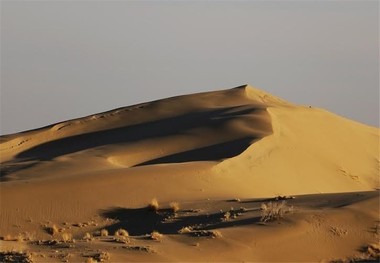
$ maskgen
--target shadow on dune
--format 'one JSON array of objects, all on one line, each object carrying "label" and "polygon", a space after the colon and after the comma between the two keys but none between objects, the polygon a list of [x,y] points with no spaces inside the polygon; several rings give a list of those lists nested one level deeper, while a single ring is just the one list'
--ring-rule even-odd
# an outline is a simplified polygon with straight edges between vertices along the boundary
[{"label": "shadow on dune", "polygon": [[199,214],[195,211],[178,211],[177,213],[173,213],[170,209],[161,209],[156,212],[152,211],[147,208],[139,208],[135,209],[123,208],[115,208],[101,212],[101,216],[105,218],[109,218],[117,220],[118,222],[107,227],[107,230],[112,233],[121,228],[125,229],[132,235],[137,236],[149,234],[155,230],[163,234],[177,234],[180,229],[191,226],[197,231],[204,230],[211,230],[219,228],[226,228],[236,226],[247,225],[260,222],[260,217],[256,216],[239,220],[239,219],[232,221],[223,221],[224,213],[219,212],[211,214]]},{"label": "shadow on dune", "polygon": [[[195,112],[161,120],[107,130],[77,135],[45,143],[32,148],[18,154],[16,158],[26,159],[50,160],[60,156],[77,152],[101,146],[121,143],[141,141],[142,140],[167,136],[171,136],[185,133],[189,130],[205,126],[216,129],[223,126],[228,121],[240,115],[249,114],[259,110],[254,108],[240,107],[228,107],[230,108],[216,109],[200,112]],[[259,122],[257,125],[260,126]]]},{"label": "shadow on dune", "polygon": [[243,151],[249,147],[250,145],[256,138],[252,137],[244,138],[222,143],[200,148],[175,154],[170,155],[155,159],[136,165],[137,166],[168,163],[176,163],[196,161],[201,161],[220,160],[226,158],[230,158],[240,154]]},{"label": "shadow on dune", "polygon": [[[12,165],[12,169],[1,169],[0,173],[1,177],[5,176],[13,172],[31,167],[30,163],[38,164],[39,161],[50,161],[57,157],[102,146],[132,142],[136,142],[154,138],[166,137],[184,134],[201,127],[206,127],[217,131],[230,121],[241,115],[260,113],[265,110],[247,105],[243,106],[237,106],[206,110],[198,112],[193,112],[160,120],[106,130],[99,131],[72,136],[44,143],[36,146],[20,153],[16,157],[15,161],[8,163],[2,163],[3,167]],[[171,163],[194,161],[210,161],[233,157],[241,153],[250,145],[252,141],[263,137],[263,134],[272,132],[269,124],[264,121],[259,120],[252,125],[260,128],[261,131],[249,137],[241,138],[242,134],[237,134],[231,141],[227,142],[171,155],[148,161],[138,165],[146,165],[173,162]],[[23,163],[28,162],[28,165],[23,165]]]},{"label": "shadow on dune", "polygon": [[[106,228],[112,233],[120,228],[126,229],[132,235],[138,236],[148,234],[155,230],[165,234],[177,234],[180,229],[191,226],[195,230],[209,230],[256,224],[263,226],[260,222],[261,216],[261,204],[269,202],[284,202],[284,200],[278,200],[274,197],[265,199],[261,198],[241,201],[234,201],[236,205],[240,205],[245,209],[231,210],[228,211],[229,215],[228,220],[225,220],[226,212],[217,212],[205,214],[197,210],[180,210],[175,213],[169,209],[160,209],[157,211],[151,211],[148,207],[138,208],[125,208],[117,207],[106,210],[101,210],[100,215],[104,218],[110,218],[117,221]],[[354,204],[370,198],[374,198],[379,196],[379,191],[368,191],[364,192],[357,192],[330,194],[323,194],[303,195],[297,196],[293,199],[286,200],[287,206],[296,208],[296,213],[309,213],[310,209],[317,211],[323,211],[320,209],[339,209],[343,207],[342,204]],[[232,200],[225,200],[225,204],[229,206]],[[378,230],[374,228],[367,230],[372,233]]]}]

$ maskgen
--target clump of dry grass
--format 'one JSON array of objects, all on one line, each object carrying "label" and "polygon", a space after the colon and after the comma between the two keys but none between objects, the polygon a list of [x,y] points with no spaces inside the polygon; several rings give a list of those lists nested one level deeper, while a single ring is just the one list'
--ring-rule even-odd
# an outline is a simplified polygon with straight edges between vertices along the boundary
[{"label": "clump of dry grass", "polygon": [[223,216],[222,221],[226,221],[230,219],[231,217],[231,213],[227,211],[227,212],[223,214]]},{"label": "clump of dry grass", "polygon": [[20,233],[15,237],[12,239],[15,241],[23,242],[24,241],[33,241],[35,238],[35,233],[25,232],[21,233]]},{"label": "clump of dry grass", "polygon": [[98,263],[96,262],[98,261],[93,258],[92,257],[88,257],[86,260],[86,263]]},{"label": "clump of dry grass", "polygon": [[95,261],[96,260],[95,262],[103,262],[109,260],[110,260],[110,254],[107,252],[99,252],[101,253],[97,253],[94,257]]},{"label": "clump of dry grass", "polygon": [[222,236],[221,232],[216,230],[212,231],[211,232],[211,237],[214,238],[221,238]]},{"label": "clump of dry grass", "polygon": [[101,229],[100,232],[100,236],[101,236],[105,237],[109,235],[109,234],[108,230],[104,229]]},{"label": "clump of dry grass", "polygon": [[86,232],[83,237],[82,239],[86,241],[90,241],[94,239],[93,238],[91,234],[87,232]]},{"label": "clump of dry grass", "polygon": [[157,212],[159,208],[159,204],[156,198],[153,198],[149,204],[148,205],[148,209],[154,212]]},{"label": "clump of dry grass", "polygon": [[62,239],[64,243],[73,242],[72,234],[67,232],[65,232],[61,234]]},{"label": "clump of dry grass", "polygon": [[189,226],[181,228],[178,232],[180,234],[187,234],[192,232],[193,230],[193,228]]},{"label": "clump of dry grass", "polygon": [[115,239],[117,242],[124,243],[128,243],[130,242],[129,238],[129,234],[127,230],[123,229],[119,229],[115,232],[114,236],[115,234]]},{"label": "clump of dry grass", "polygon": [[283,202],[275,202],[263,203],[261,206],[261,222],[265,222],[269,221],[276,220],[283,218],[285,213],[288,213],[293,211],[293,207],[287,205],[286,201],[281,201]]},{"label": "clump of dry grass", "polygon": [[150,237],[152,240],[161,241],[163,237],[163,234],[162,234],[157,231],[153,231],[150,235]]},{"label": "clump of dry grass", "polygon": [[128,231],[124,229],[119,229],[115,232],[115,236],[123,236],[128,237],[129,235]]},{"label": "clump of dry grass", "polygon": [[177,213],[175,212],[179,211],[180,207],[178,202],[171,202],[169,205],[171,210],[172,210],[173,213]]}]

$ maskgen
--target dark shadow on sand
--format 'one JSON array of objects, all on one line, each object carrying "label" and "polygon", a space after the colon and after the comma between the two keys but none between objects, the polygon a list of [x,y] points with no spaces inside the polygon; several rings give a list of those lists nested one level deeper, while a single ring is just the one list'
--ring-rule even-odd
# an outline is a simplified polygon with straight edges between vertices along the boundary
[{"label": "dark shadow on sand", "polygon": [[177,234],[179,230],[185,227],[194,227],[194,230],[211,230],[219,228],[226,228],[236,226],[247,225],[260,222],[260,217],[252,217],[239,220],[237,219],[226,221],[223,220],[224,213],[219,212],[205,215],[206,214],[199,214],[196,212],[189,213],[180,211],[175,213],[168,209],[161,209],[156,212],[152,211],[147,208],[127,209],[129,208],[113,208],[113,209],[102,211],[101,216],[105,218],[110,218],[119,221],[106,229],[112,233],[121,228],[125,229],[133,236],[139,236],[149,234],[155,230],[163,234]]},{"label": "dark shadow on sand", "polygon": [[[223,127],[229,121],[240,115],[252,114],[264,110],[259,108],[248,105],[240,106],[211,109],[197,112],[193,112],[160,120],[106,130],[77,135],[44,143],[22,152],[17,155],[14,161],[7,163],[3,163],[0,172],[0,176],[3,177],[13,172],[29,168],[37,164],[41,161],[50,161],[57,157],[85,150],[108,145],[142,141],[148,139],[185,134],[195,129],[206,126],[217,131],[218,129]],[[257,136],[239,138],[239,134],[231,141],[167,156],[153,160],[138,165],[146,165],[173,162],[171,163],[196,161],[213,161],[231,157],[239,154],[245,150],[253,140],[259,139],[264,136],[258,132]],[[271,129],[267,123],[259,123],[259,119],[254,125],[266,127],[267,132],[270,133]],[[8,169],[4,167],[13,167]]]}]

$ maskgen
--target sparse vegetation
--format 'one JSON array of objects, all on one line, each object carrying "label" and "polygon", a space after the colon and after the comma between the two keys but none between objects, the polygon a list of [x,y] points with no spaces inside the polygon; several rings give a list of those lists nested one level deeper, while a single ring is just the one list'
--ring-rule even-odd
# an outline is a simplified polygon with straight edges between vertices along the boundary
[{"label": "sparse vegetation", "polygon": [[227,212],[223,214],[223,216],[222,220],[225,221],[229,220],[231,217],[231,213],[229,212]]},{"label": "sparse vegetation", "polygon": [[33,241],[35,239],[35,235],[34,233],[26,232],[22,232],[24,233],[19,233],[18,235],[14,237],[10,235],[9,234],[2,238],[5,241],[16,241],[20,242],[27,241]]},{"label": "sparse vegetation", "polygon": [[83,237],[83,240],[88,241],[94,240],[93,239],[93,238],[91,234],[87,232],[86,232]]},{"label": "sparse vegetation", "polygon": [[101,236],[105,237],[109,235],[109,234],[108,230],[104,229],[101,229],[100,232],[100,236]]},{"label": "sparse vegetation", "polygon": [[211,237],[214,238],[218,238],[222,237],[222,235],[220,231],[214,230],[216,231],[211,231]]},{"label": "sparse vegetation", "polygon": [[62,233],[61,237],[62,237],[63,242],[68,243],[66,242],[71,242],[73,241],[72,234],[67,232],[63,232],[65,233]]},{"label": "sparse vegetation", "polygon": [[119,229],[115,232],[115,236],[121,236],[128,237],[129,235],[128,231],[124,229]]},{"label": "sparse vegetation", "polygon": [[98,261],[93,258],[92,257],[88,257],[86,260],[86,263],[98,263],[96,262]]},{"label": "sparse vegetation", "polygon": [[192,232],[193,230],[193,228],[189,226],[181,228],[178,232],[180,234],[187,234]]},{"label": "sparse vegetation", "polygon": [[127,230],[123,229],[119,229],[115,232],[114,236],[115,234],[115,239],[117,242],[124,243],[128,243],[130,242],[129,238],[129,234]]},{"label": "sparse vegetation", "polygon": [[97,261],[94,262],[103,262],[109,260],[110,260],[110,254],[107,252],[102,252],[98,253],[92,257]]},{"label": "sparse vegetation", "polygon": [[287,205],[286,201],[281,201],[283,202],[275,202],[263,203],[261,206],[261,222],[266,222],[283,218],[285,213],[289,213],[289,212],[293,211],[293,207]]},{"label": "sparse vegetation", "polygon": [[24,240],[24,235],[20,233],[19,233],[16,238],[17,241],[19,242],[23,242]]},{"label": "sparse vegetation", "polygon": [[153,231],[150,235],[150,237],[152,240],[161,241],[163,237],[163,234],[162,234],[157,231]]},{"label": "sparse vegetation", "polygon": [[180,207],[178,202],[171,202],[170,204],[170,208],[175,214],[178,210],[179,212]]},{"label": "sparse vegetation", "polygon": [[156,198],[153,198],[149,204],[148,207],[148,209],[154,212],[157,212],[159,208],[159,204]]}]

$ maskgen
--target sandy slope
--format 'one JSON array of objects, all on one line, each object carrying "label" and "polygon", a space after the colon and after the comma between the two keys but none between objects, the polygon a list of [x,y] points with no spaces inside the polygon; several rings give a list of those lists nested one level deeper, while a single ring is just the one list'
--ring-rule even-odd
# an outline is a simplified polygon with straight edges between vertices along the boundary
[{"label": "sandy slope", "polygon": [[[193,216],[198,229],[219,229],[224,236],[216,239],[191,237],[176,234],[177,228],[159,228],[160,220],[153,222],[165,235],[161,243],[137,237],[152,230],[147,229],[134,235],[132,242],[135,246],[152,247],[152,251],[143,252],[132,249],[114,249],[119,243],[102,241],[101,237],[91,242],[78,242],[72,247],[59,250],[59,255],[70,253],[69,261],[82,261],[86,258],[79,254],[86,249],[108,251],[113,257],[112,261],[138,260],[142,261],[161,260],[218,260],[277,261],[281,260],[316,261],[352,257],[360,253],[360,246],[378,242],[378,232],[370,232],[379,221],[378,193],[374,190],[379,188],[379,129],[354,122],[317,108],[292,104],[249,86],[243,86],[233,89],[175,97],[119,109],[57,124],[31,131],[1,137],[0,151],[1,169],[0,197],[1,201],[0,236],[31,235],[33,240],[60,239],[61,232],[51,237],[43,227],[56,225],[80,239],[85,232],[93,233],[105,227],[113,231],[118,222],[131,233],[136,229],[114,214],[104,216],[103,212],[118,207],[125,209],[140,209],[145,216],[138,221],[164,219],[165,211],[158,214],[147,214],[143,207],[155,196],[163,204],[175,201],[188,209],[198,209]],[[215,226],[205,214],[214,214],[218,221],[224,216],[215,214],[219,205],[223,211],[229,208],[228,199],[270,198],[281,195],[308,195],[322,193],[347,193],[348,199],[343,208],[333,205],[339,202],[333,198],[330,204],[317,207],[314,203],[330,195],[310,196],[302,205],[294,204],[298,212],[287,216],[287,220],[266,229],[259,223],[261,202],[239,204],[257,212],[251,214],[245,213],[242,220],[245,224],[231,222],[227,227]],[[33,259],[39,261],[59,260],[48,245],[37,246],[27,242],[2,241],[1,249],[22,248],[31,251],[43,251]],[[367,201],[360,201],[348,192],[373,191],[365,194]],[[338,232],[339,238],[331,237],[331,232]],[[81,228],[75,225],[84,222],[88,224]],[[315,224],[319,225],[323,231],[316,230]],[[126,221],[136,220],[134,215]]]}]

